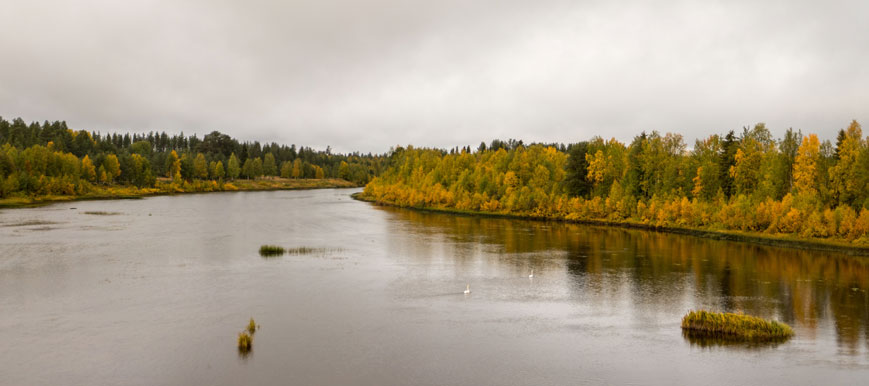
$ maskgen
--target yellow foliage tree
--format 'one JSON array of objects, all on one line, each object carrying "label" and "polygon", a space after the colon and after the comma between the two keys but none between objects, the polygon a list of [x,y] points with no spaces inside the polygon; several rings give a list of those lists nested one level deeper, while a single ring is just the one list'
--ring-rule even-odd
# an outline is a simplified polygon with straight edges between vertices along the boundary
[{"label": "yellow foliage tree", "polygon": [[302,175],[302,161],[300,158],[296,158],[293,162],[292,170],[291,174],[293,178],[300,178]]},{"label": "yellow foliage tree", "polygon": [[851,204],[860,192],[860,182],[858,164],[858,160],[863,149],[862,132],[860,124],[853,120],[845,132],[845,137],[838,150],[839,161],[830,169],[831,188],[836,199],[839,204]]},{"label": "yellow foliage tree", "polygon": [[81,162],[81,171],[82,175],[86,178],[86,180],[90,182],[94,182],[96,178],[96,171],[95,167],[93,163],[90,159],[88,155],[85,155]]},{"label": "yellow foliage tree", "polygon": [[794,177],[794,188],[797,193],[808,195],[817,195],[816,183],[818,172],[818,162],[820,158],[820,144],[816,134],[811,134],[803,138],[802,142],[797,151],[797,155],[795,159],[794,169],[793,173]]},{"label": "yellow foliage tree", "polygon": [[179,158],[175,150],[172,150],[167,157],[167,163],[169,166],[167,176],[175,181],[181,181],[182,178],[180,173],[181,169],[181,163]]}]

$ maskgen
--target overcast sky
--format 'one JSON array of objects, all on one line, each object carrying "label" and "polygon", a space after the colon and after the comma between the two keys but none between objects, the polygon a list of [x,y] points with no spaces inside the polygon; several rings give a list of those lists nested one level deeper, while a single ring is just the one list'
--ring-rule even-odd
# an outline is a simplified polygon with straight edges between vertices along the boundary
[{"label": "overcast sky", "polygon": [[574,142],[598,135],[627,141],[644,129],[683,133],[690,147],[695,138],[764,121],[777,137],[790,127],[832,138],[853,119],[869,123],[869,1],[651,1],[449,0],[181,1],[5,0],[0,5],[0,116],[30,121],[65,120],[75,129],[139,132],[153,130],[205,134],[215,129],[245,140],[276,141],[344,151],[384,152],[396,144],[447,147],[513,137],[530,141]]}]

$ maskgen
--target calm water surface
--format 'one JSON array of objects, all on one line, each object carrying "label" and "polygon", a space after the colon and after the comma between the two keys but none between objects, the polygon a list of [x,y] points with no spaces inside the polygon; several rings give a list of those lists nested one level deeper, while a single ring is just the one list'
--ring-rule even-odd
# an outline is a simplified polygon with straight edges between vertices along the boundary
[{"label": "calm water surface", "polygon": [[[164,196],[140,200],[72,202],[28,209],[0,210],[0,385],[233,385],[246,384],[361,385],[770,384],[865,384],[869,378],[869,259],[656,233],[553,223],[452,216],[378,207],[349,199],[350,189]],[[689,340],[680,333],[679,322],[684,312],[699,307],[742,312],[785,321],[795,327],[796,337],[778,345],[727,345]],[[260,324],[252,354],[242,358],[235,349],[236,336],[252,315]],[[263,259],[256,252],[265,243],[321,249],[312,254]],[[461,293],[470,283],[472,294]]]}]

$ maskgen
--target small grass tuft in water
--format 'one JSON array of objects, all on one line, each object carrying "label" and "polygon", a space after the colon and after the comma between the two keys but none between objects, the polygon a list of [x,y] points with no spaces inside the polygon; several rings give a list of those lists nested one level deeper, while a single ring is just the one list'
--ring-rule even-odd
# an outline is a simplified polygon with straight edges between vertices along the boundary
[{"label": "small grass tuft in water", "polygon": [[285,249],[283,247],[271,245],[262,245],[259,250],[259,254],[264,257],[268,257],[277,256],[283,255],[285,253]]},{"label": "small grass tuft in water", "polygon": [[770,321],[760,318],[741,314],[712,312],[704,310],[691,311],[682,318],[681,328],[693,335],[747,341],[766,341],[787,339],[793,335],[793,330],[786,324],[775,321]]},{"label": "small grass tuft in water", "polygon": [[258,327],[254,319],[252,318],[251,318],[247,327],[247,330],[250,335],[253,335],[256,331],[258,328]]},{"label": "small grass tuft in water", "polygon": [[252,348],[253,341],[252,336],[245,331],[241,331],[238,336],[238,348],[240,352],[245,353],[249,352]]}]

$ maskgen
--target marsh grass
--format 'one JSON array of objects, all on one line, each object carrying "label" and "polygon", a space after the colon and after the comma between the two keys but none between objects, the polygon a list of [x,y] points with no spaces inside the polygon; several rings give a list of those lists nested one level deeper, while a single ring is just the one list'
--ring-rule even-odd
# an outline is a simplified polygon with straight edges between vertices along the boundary
[{"label": "marsh grass", "polygon": [[252,318],[251,318],[247,327],[247,332],[251,335],[253,335],[256,331],[258,328],[258,327],[254,319]]},{"label": "marsh grass", "polygon": [[760,318],[741,314],[712,312],[704,310],[691,311],[682,318],[681,328],[690,335],[696,337],[700,336],[732,340],[753,341],[766,341],[785,340],[793,335],[793,330],[786,324],[775,321],[770,321]]},{"label": "marsh grass", "polygon": [[285,249],[283,247],[272,245],[262,245],[259,250],[259,254],[264,257],[271,257],[283,255],[285,253]]}]

